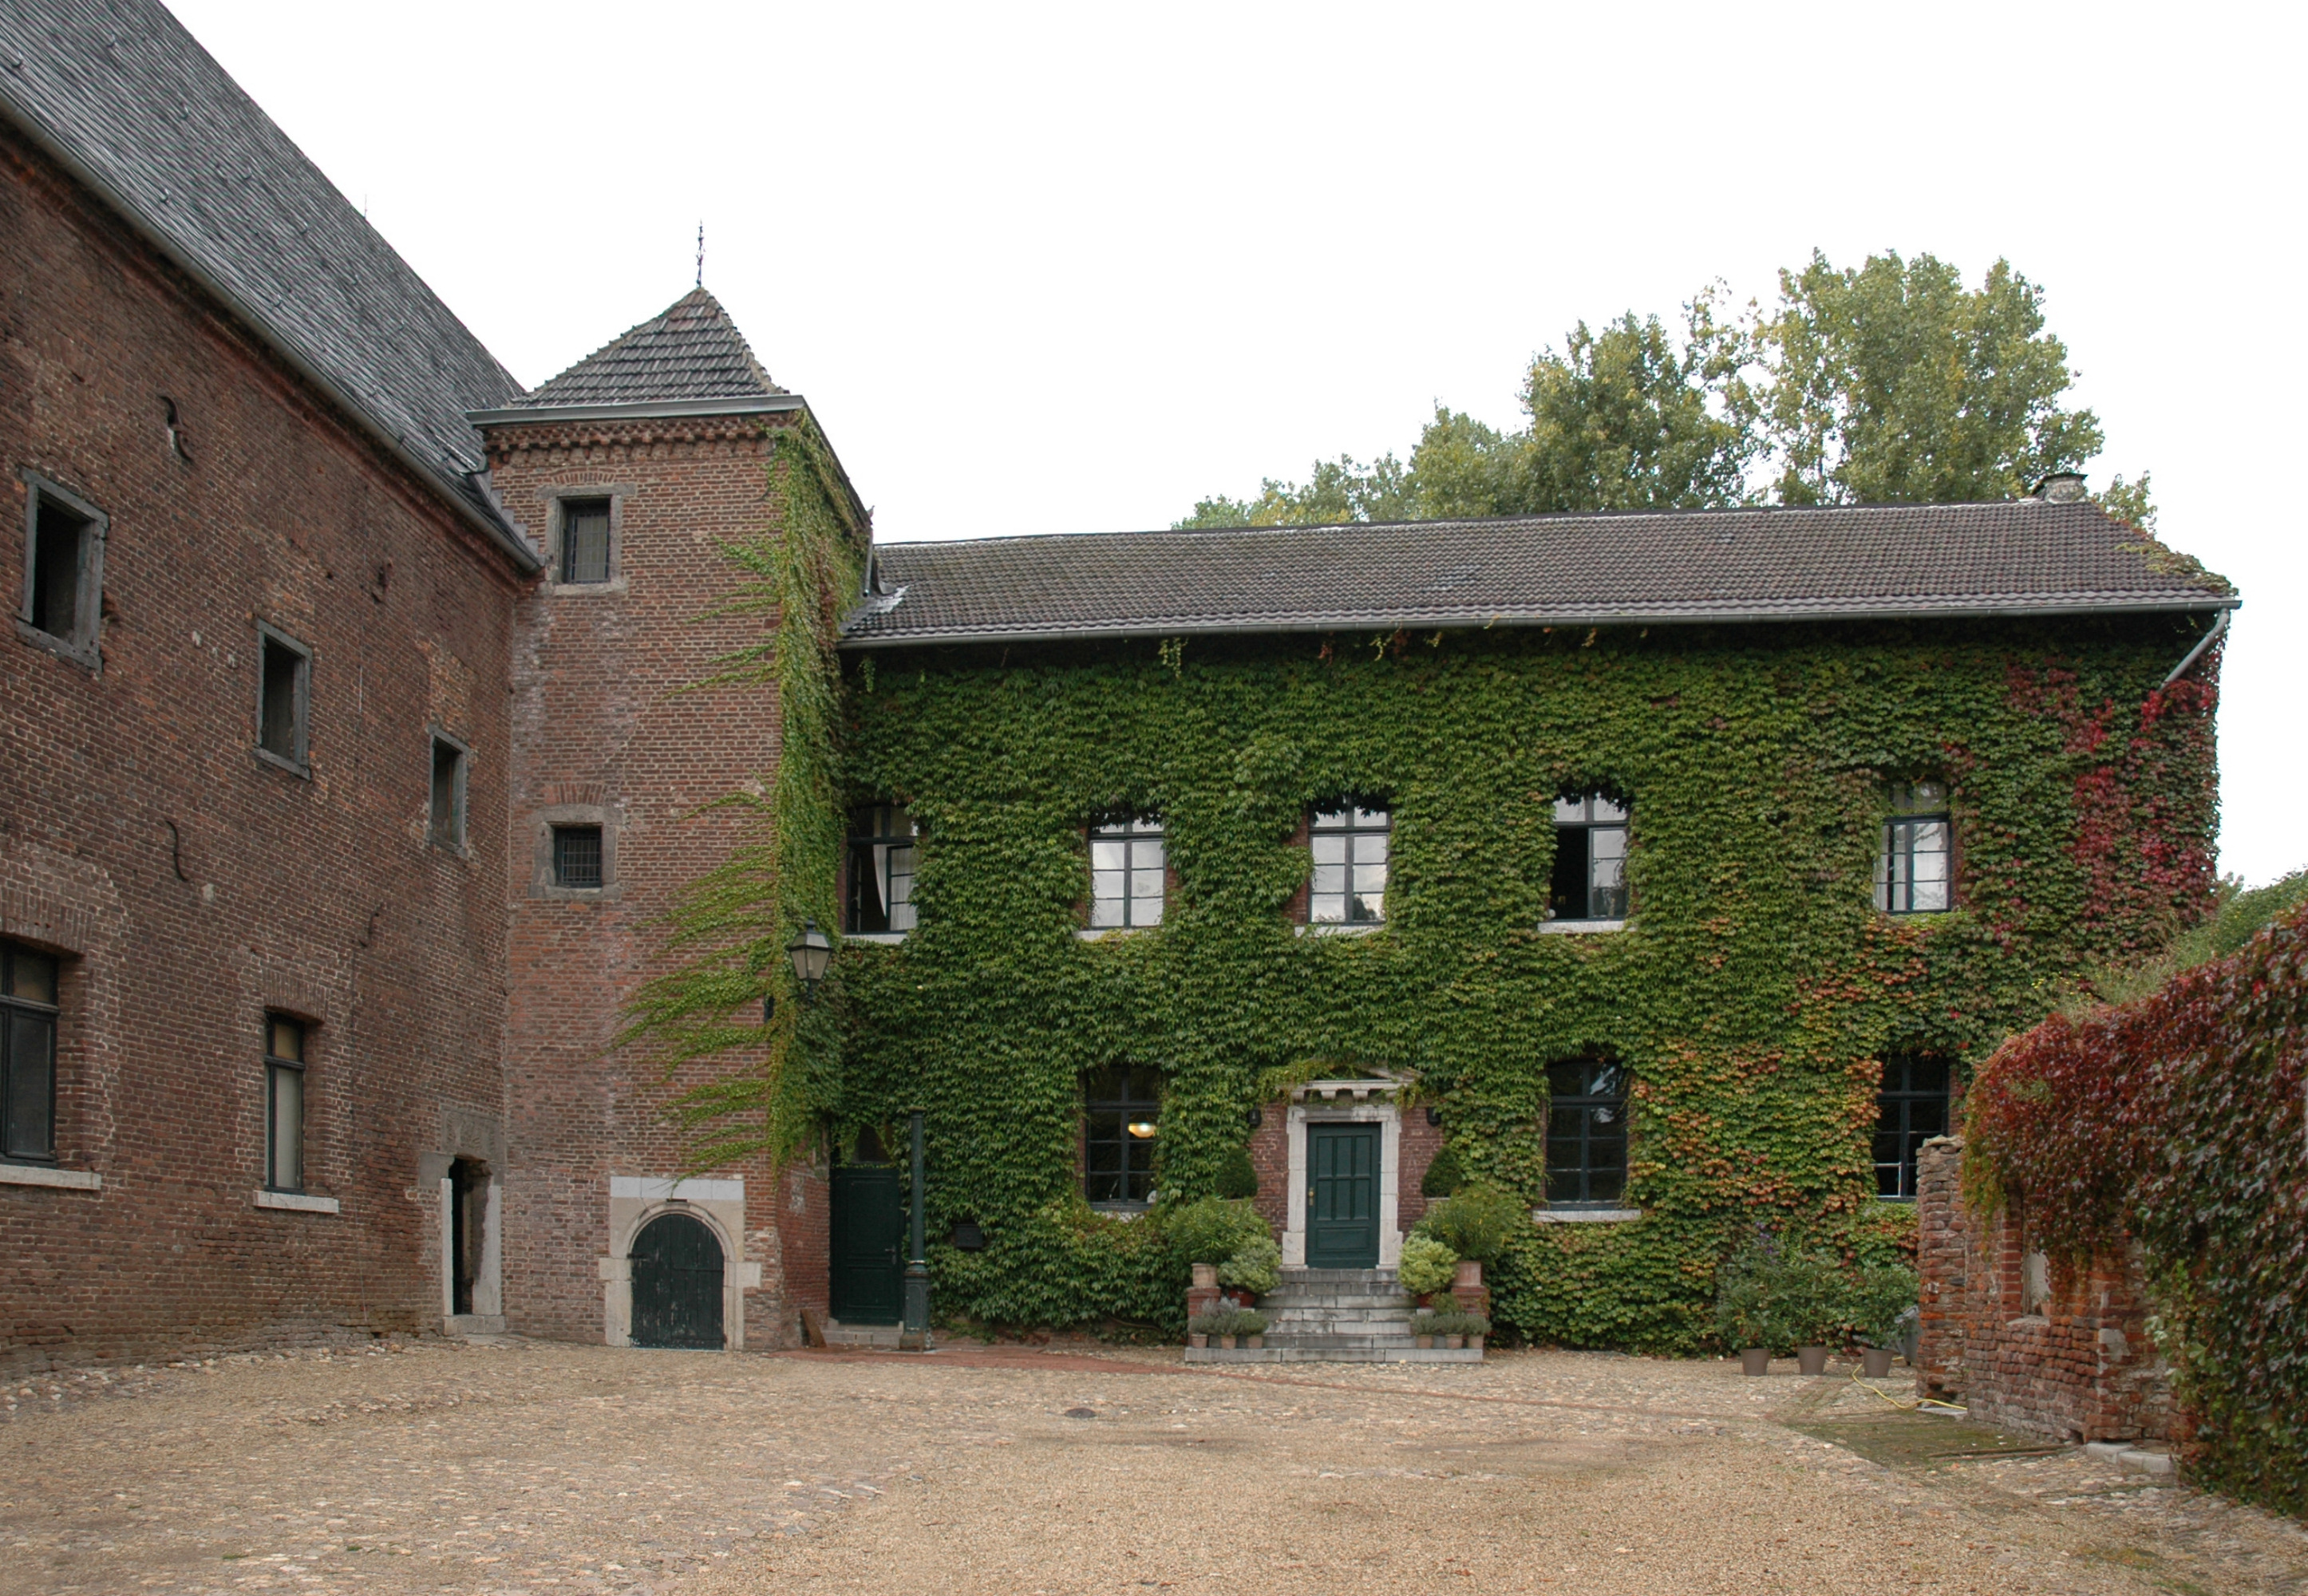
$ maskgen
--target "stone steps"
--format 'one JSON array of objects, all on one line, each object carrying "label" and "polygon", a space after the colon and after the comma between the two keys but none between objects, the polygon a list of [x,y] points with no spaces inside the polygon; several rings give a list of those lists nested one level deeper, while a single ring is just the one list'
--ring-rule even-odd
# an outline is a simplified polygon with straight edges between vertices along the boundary
[{"label": "stone steps", "polygon": [[1460,1363],[1482,1361],[1481,1350],[1417,1347],[1409,1329],[1412,1300],[1400,1290],[1391,1270],[1285,1270],[1276,1290],[1261,1298],[1260,1310],[1268,1316],[1269,1326],[1260,1348],[1187,1348],[1184,1359],[1189,1363],[1376,1362]]}]

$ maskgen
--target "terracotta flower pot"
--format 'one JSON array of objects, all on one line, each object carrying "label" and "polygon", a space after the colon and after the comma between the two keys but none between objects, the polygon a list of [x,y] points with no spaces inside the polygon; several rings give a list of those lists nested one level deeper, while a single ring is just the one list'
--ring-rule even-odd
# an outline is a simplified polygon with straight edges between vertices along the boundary
[{"label": "terracotta flower pot", "polygon": [[1450,1335],[1442,1338],[1443,1347],[1447,1350],[1460,1350],[1464,1347],[1465,1338],[1460,1335]]},{"label": "terracotta flower pot", "polygon": [[1484,1346],[1485,1337],[1481,1335],[1471,1335],[1466,1338],[1466,1345],[1468,1349],[1481,1351]]},{"label": "terracotta flower pot", "polygon": [[1766,1376],[1770,1371],[1770,1354],[1768,1349],[1762,1348],[1744,1349],[1740,1354],[1743,1375],[1749,1376]]},{"label": "terracotta flower pot", "polygon": [[1796,1349],[1799,1372],[1803,1376],[1817,1376],[1824,1374],[1830,1350],[1825,1346],[1801,1346]]},{"label": "terracotta flower pot", "polygon": [[1189,1336],[1189,1345],[1193,1348],[1201,1349],[1207,1347],[1209,1340],[1207,1333],[1191,1333]]},{"label": "terracotta flower pot", "polygon": [[1218,1287],[1217,1264],[1196,1263],[1192,1265],[1193,1287],[1197,1290],[1212,1290]]},{"label": "terracotta flower pot", "polygon": [[1420,1349],[1433,1349],[1436,1338],[1431,1335],[1423,1335],[1415,1337],[1415,1344]]},{"label": "terracotta flower pot", "polygon": [[1237,1344],[1236,1336],[1229,1334],[1219,1336],[1219,1347],[1224,1350],[1235,1350]]},{"label": "terracotta flower pot", "polygon": [[1863,1375],[1868,1379],[1880,1379],[1887,1377],[1891,1374],[1894,1354],[1893,1350],[1870,1347],[1862,1350]]},{"label": "terracotta flower pot", "polygon": [[1481,1288],[1483,1281],[1483,1265],[1478,1260],[1460,1259],[1456,1265],[1453,1286],[1454,1290],[1460,1289],[1473,1290]]},{"label": "terracotta flower pot", "polygon": [[1263,1343],[1262,1333],[1250,1334],[1245,1338],[1244,1344],[1251,1349],[1262,1349]]}]

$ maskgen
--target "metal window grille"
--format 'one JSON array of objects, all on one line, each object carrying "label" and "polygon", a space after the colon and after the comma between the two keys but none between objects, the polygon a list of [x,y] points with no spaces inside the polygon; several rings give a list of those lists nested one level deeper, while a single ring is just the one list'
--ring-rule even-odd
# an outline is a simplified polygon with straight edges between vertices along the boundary
[{"label": "metal window grille", "polygon": [[268,1190],[293,1193],[304,1191],[306,1070],[306,1033],[304,1024],[285,1016],[268,1014],[266,1026],[267,1135],[265,1184]]},{"label": "metal window grille", "polygon": [[1091,1075],[1085,1087],[1085,1193],[1093,1203],[1141,1204],[1150,1202],[1153,1195],[1153,1161],[1158,1127],[1159,1076],[1150,1069],[1115,1066]]},{"label": "metal window grille", "polygon": [[1917,1154],[1925,1141],[1947,1133],[1951,1103],[1951,1076],[1947,1060],[1925,1055],[1890,1054],[1882,1058],[1878,1126],[1873,1147],[1879,1196],[1911,1200],[1916,1194]]},{"label": "metal window grille", "polygon": [[1893,784],[1889,790],[1892,816],[1886,822],[1875,885],[1875,906],[1882,911],[1898,914],[1944,911],[1951,906],[1952,827],[1945,784],[1934,781]]},{"label": "metal window grille", "polygon": [[1549,1068],[1550,1101],[1546,1155],[1547,1197],[1551,1206],[1609,1206],[1623,1199],[1627,1167],[1627,1077],[1623,1068],[1607,1060],[1589,1058],[1561,1062]]},{"label": "metal window grille", "polygon": [[603,828],[598,824],[554,826],[552,840],[555,884],[564,888],[595,889],[604,885]]},{"label": "metal window grille", "polygon": [[437,736],[432,739],[430,817],[430,839],[435,846],[460,850],[464,845],[465,754],[456,744]]},{"label": "metal window grille", "polygon": [[611,505],[607,499],[564,501],[561,510],[563,525],[561,581],[565,583],[593,584],[607,582],[610,578]]},{"label": "metal window grille", "polygon": [[56,962],[52,958],[11,945],[0,944],[0,1156],[17,1160],[50,1161],[54,1159],[55,1057],[56,1025]]},{"label": "metal window grille", "polygon": [[1566,919],[1616,920],[1626,918],[1629,901],[1624,872],[1630,811],[1625,804],[1599,792],[1556,799],[1554,823],[1556,850],[1550,891],[1549,918]]},{"label": "metal window grille", "polygon": [[917,919],[913,893],[919,827],[903,805],[887,804],[859,807],[852,814],[846,928],[849,934],[905,933],[916,928]]},{"label": "metal window grille", "polygon": [[1391,814],[1387,809],[1343,805],[1314,813],[1309,824],[1313,867],[1307,920],[1313,925],[1382,923],[1391,850]]},{"label": "metal window grille", "polygon": [[260,634],[259,746],[280,759],[301,766],[306,761],[308,740],[309,657],[301,648],[267,630]]},{"label": "metal window grille", "polygon": [[1141,816],[1093,828],[1090,841],[1092,888],[1089,925],[1093,928],[1128,928],[1158,926],[1163,919],[1167,867],[1162,823],[1158,818]]}]

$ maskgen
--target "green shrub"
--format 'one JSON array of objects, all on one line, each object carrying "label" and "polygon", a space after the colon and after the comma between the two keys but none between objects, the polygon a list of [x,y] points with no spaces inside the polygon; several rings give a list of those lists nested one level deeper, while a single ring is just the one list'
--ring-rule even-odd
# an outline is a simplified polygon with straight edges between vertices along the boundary
[{"label": "green shrub", "polygon": [[1468,1186],[1451,1196],[1434,1203],[1416,1229],[1443,1243],[1460,1257],[1492,1264],[1529,1224],[1522,1205],[1509,1195],[1486,1186]]},{"label": "green shrub", "polygon": [[1262,1231],[1219,1265],[1218,1277],[1221,1285],[1241,1289],[1261,1297],[1276,1290],[1279,1283],[1282,1251],[1271,1237]]},{"label": "green shrub", "polygon": [[1918,1302],[1919,1282],[1916,1272],[1899,1264],[1864,1266],[1851,1281],[1843,1318],[1864,1345],[1887,1349],[1900,1338],[1903,1316]]},{"label": "green shrub", "polygon": [[1259,1185],[1255,1170],[1246,1148],[1236,1147],[1225,1158],[1219,1167],[1216,1181],[1216,1195],[1222,1199],[1238,1200],[1253,1198],[1258,1195]]},{"label": "green shrub", "polygon": [[1421,1181],[1421,1194],[1431,1200],[1454,1195],[1466,1182],[1456,1151],[1447,1143],[1431,1161]]},{"label": "green shrub", "polygon": [[1268,1316],[1253,1309],[1223,1308],[1192,1316],[1188,1321],[1188,1333],[1211,1336],[1262,1334],[1269,1324]]},{"label": "green shrub", "polygon": [[1222,1265],[1255,1239],[1271,1238],[1266,1224],[1246,1201],[1210,1196],[1159,1212],[1161,1226],[1173,1249],[1184,1262]]},{"label": "green shrub", "polygon": [[1763,1347],[1782,1354],[1799,1345],[1822,1345],[1840,1339],[1858,1304],[1856,1278],[1838,1255],[1824,1249],[1796,1249],[1770,1233],[1758,1233],[1718,1269],[1715,1324],[1719,1340],[1733,1349]]},{"label": "green shrub", "polygon": [[1413,1297],[1424,1297],[1447,1289],[1451,1283],[1460,1255],[1451,1247],[1433,1236],[1415,1230],[1403,1241],[1398,1277],[1400,1289]]}]

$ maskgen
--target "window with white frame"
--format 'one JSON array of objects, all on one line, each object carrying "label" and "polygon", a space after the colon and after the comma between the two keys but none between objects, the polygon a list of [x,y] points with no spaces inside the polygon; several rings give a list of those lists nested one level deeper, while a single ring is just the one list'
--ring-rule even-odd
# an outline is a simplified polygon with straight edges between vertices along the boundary
[{"label": "window with white frame", "polygon": [[1314,812],[1310,820],[1309,838],[1313,867],[1307,913],[1308,923],[1315,925],[1382,924],[1391,850],[1391,812],[1385,808],[1344,804]]},{"label": "window with white frame", "polygon": [[1875,908],[1890,914],[1942,912],[1951,907],[1952,860],[1952,827],[1946,784],[1934,781],[1893,783],[1888,791],[1891,814],[1885,823],[1874,886]]},{"label": "window with white frame", "polygon": [[1090,833],[1092,888],[1089,925],[1092,929],[1129,929],[1160,925],[1164,914],[1167,865],[1163,825],[1159,817],[1141,815],[1097,826]]},{"label": "window with white frame", "polygon": [[1577,921],[1616,921],[1627,917],[1629,901],[1624,872],[1628,841],[1629,807],[1623,801],[1600,792],[1557,798],[1554,807],[1555,858],[1551,880],[1548,919]]},{"label": "window with white frame", "polygon": [[853,812],[850,840],[846,932],[852,935],[903,934],[916,928],[917,916],[913,897],[919,827],[903,804],[862,806]]}]

